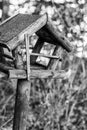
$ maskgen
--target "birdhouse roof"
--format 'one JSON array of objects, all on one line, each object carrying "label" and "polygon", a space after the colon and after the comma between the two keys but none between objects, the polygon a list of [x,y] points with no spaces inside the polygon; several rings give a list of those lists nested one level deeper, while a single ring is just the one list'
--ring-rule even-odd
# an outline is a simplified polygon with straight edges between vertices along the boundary
[{"label": "birdhouse roof", "polygon": [[43,16],[35,15],[24,14],[18,13],[20,14],[17,14],[9,18],[0,25],[0,46],[8,48],[10,50],[12,50],[17,47],[24,38],[24,36],[27,32],[28,33],[30,37],[33,33],[35,33],[40,37],[46,41],[52,44],[60,45],[61,46],[69,52],[72,50],[72,46],[71,46],[69,41],[60,33],[57,31],[55,27],[49,19],[47,14],[41,15]]}]

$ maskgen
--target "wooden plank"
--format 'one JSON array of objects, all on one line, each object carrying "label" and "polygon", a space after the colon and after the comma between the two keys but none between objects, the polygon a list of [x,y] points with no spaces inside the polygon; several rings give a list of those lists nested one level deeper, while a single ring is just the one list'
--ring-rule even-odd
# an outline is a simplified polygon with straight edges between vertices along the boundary
[{"label": "wooden plank", "polygon": [[[47,20],[47,14],[45,14],[42,16],[33,23],[28,27],[26,28],[20,33],[12,39],[6,43],[6,47],[7,46],[9,50],[12,50],[17,47],[20,43],[20,42],[24,40],[24,36],[27,32],[29,35],[30,36],[34,33],[36,32],[46,24]],[[12,45],[12,43],[13,43],[13,44]]]},{"label": "wooden plank", "polygon": [[[13,16],[9,18],[4,22],[0,25],[0,31],[1,33],[0,38],[0,42],[4,42],[2,41],[7,42],[11,39],[15,37],[13,36],[16,36],[26,28],[36,21],[38,19],[42,16],[38,15],[30,15],[27,13],[23,14],[19,13],[18,14]],[[7,33],[8,30],[9,33]]]},{"label": "wooden plank", "polygon": [[12,79],[27,79],[27,74],[25,70],[13,69],[15,70],[9,70],[9,78]]},{"label": "wooden plank", "polygon": [[[32,70],[30,74],[30,78],[32,79],[33,78],[38,78],[36,77],[41,78],[46,78],[51,77],[53,79],[57,79],[66,78],[68,73],[68,71],[66,72],[63,70],[60,71],[56,70],[58,71],[50,70]],[[15,70],[9,70],[9,78],[12,79],[27,79],[27,74],[25,70],[13,69]],[[0,78],[7,78],[8,76],[6,73],[0,72]]]},{"label": "wooden plank", "polygon": [[27,79],[30,80],[30,57],[29,48],[29,44],[30,38],[28,34],[25,35],[26,47],[26,60],[27,72]]},{"label": "wooden plank", "polygon": [[[37,78],[35,77],[42,78],[46,78],[50,77],[55,78],[61,78],[65,77],[65,76],[67,72],[66,72],[62,70],[60,71],[56,70],[58,71],[54,70],[31,70],[30,74],[30,78]],[[25,70],[15,69],[13,70],[9,70],[9,78],[10,78],[17,79],[15,78],[20,79],[26,79],[27,78],[27,74]]]},{"label": "wooden plank", "polygon": [[[26,125],[24,121],[24,118],[26,118],[26,114],[25,114],[28,107],[28,103],[27,99],[28,101],[28,96],[26,92],[29,91],[26,89],[28,89],[26,85],[28,85],[28,81],[23,81],[26,79],[18,79],[17,86],[16,94],[15,105],[14,115],[13,124],[13,130],[26,130]],[[23,69],[23,64],[22,59],[20,55],[18,55],[18,51],[20,50],[20,46],[19,45],[16,49],[16,50],[13,51],[13,55],[14,55],[16,59],[15,62],[15,66],[18,70],[19,68]]]},{"label": "wooden plank", "polygon": [[[16,68],[12,67],[11,67],[3,63],[0,63],[0,69],[3,70],[9,71],[10,70],[14,70]],[[39,70],[38,69],[40,70],[45,68],[44,67],[36,66],[31,66],[30,69],[33,70],[31,69],[35,70]]]},{"label": "wooden plank", "polygon": [[17,13],[14,14],[14,15],[8,18],[1,23],[0,22],[0,26],[1,26],[6,23],[10,20],[17,15],[19,14]]},{"label": "wooden plank", "polygon": [[30,76],[32,77],[30,78],[36,78],[37,77],[42,78],[46,78],[50,77],[55,78],[61,78],[62,77],[63,79],[65,72],[66,71],[62,71],[50,70],[31,70]]},{"label": "wooden plank", "polygon": [[52,55],[48,55],[40,53],[41,54],[37,53],[30,53],[30,55],[35,56],[39,56],[48,58],[55,59],[60,59],[60,57]]}]

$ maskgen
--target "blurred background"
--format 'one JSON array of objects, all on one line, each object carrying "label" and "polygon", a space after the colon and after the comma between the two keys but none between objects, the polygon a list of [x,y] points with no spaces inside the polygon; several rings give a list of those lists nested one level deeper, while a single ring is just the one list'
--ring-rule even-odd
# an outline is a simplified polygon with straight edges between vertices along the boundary
[{"label": "blurred background", "polygon": [[62,32],[70,41],[73,44],[77,47],[77,52],[78,50],[77,56],[82,57],[87,57],[86,49],[87,31],[87,1],[85,0],[0,0],[0,20],[2,21],[18,12],[32,14],[39,14],[41,15],[47,12],[49,17],[51,18],[53,22],[60,32]]},{"label": "blurred background", "polygon": [[[32,89],[35,85],[35,89],[36,88],[31,96],[31,100],[30,105],[33,111],[30,110],[29,116],[28,125],[29,130],[82,130],[86,130],[87,128],[87,1],[85,0],[0,0],[0,22],[4,21],[4,20],[18,12],[23,13],[27,13],[31,15],[33,14],[37,14],[41,15],[45,13],[47,13],[50,19],[51,19],[57,30],[67,37],[67,38],[74,47],[75,49],[76,50],[68,55],[66,52],[61,52],[63,58],[62,67],[60,67],[64,70],[68,70],[67,76],[63,79],[51,80],[51,83],[49,83],[43,79],[37,79],[33,81],[32,82]],[[0,101],[1,99],[0,106],[0,129],[5,130],[12,129],[12,124],[14,104],[15,94],[16,87],[12,87],[12,84],[10,80],[8,81],[1,81],[0,84]],[[14,85],[15,83],[17,81],[14,81]],[[40,92],[39,90],[40,87]]]}]

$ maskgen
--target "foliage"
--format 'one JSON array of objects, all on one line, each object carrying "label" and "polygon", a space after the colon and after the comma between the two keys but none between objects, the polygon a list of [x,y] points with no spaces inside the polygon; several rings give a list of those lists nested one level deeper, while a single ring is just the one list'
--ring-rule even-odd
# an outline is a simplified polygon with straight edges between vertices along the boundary
[{"label": "foliage", "polygon": [[[83,129],[83,130],[87,129],[87,118],[86,120],[87,112],[87,86],[87,80],[85,76],[84,78],[84,68],[83,68],[81,60],[77,59],[72,59],[71,63],[68,63],[69,66],[68,67],[65,63],[65,67],[63,64],[63,68],[71,67],[72,69],[72,73],[70,76],[70,77],[62,79],[54,79],[50,78],[46,79],[42,79],[38,78],[34,79],[31,80],[31,89],[29,107],[30,107],[29,112],[29,114],[27,122],[27,128],[31,130],[35,129],[36,130],[52,130],[56,129],[55,130],[61,129],[59,130],[72,130],[77,129],[75,130]],[[14,98],[15,91],[11,84],[14,82],[3,80],[0,88],[1,96],[0,98],[1,100],[0,114],[1,118],[1,125],[3,129],[4,130],[5,126],[2,124],[5,122],[7,122],[6,127],[11,128],[12,126],[13,112],[14,108],[14,104],[15,96]],[[75,66],[76,62],[78,63],[77,66],[79,66],[75,68],[72,66]],[[67,59],[68,55],[66,58],[66,62],[67,60]],[[75,76],[74,74],[73,72],[75,72]],[[10,120],[9,121],[9,122],[6,121]],[[73,80],[72,78],[73,76]]]},{"label": "foliage", "polygon": [[[87,118],[86,120],[87,114],[87,77],[86,72],[87,68],[86,64],[87,64],[86,60],[84,57],[84,52],[86,52],[86,46],[87,27],[86,18],[87,20],[86,12],[87,2],[84,0],[64,0],[60,3],[53,1],[48,0],[48,1],[44,0],[40,1],[41,0],[34,1],[36,0],[26,0],[28,1],[24,1],[24,3],[14,4],[10,1],[9,8],[10,12],[8,12],[8,15],[12,15],[15,11],[19,9],[20,12],[27,12],[31,14],[34,13],[39,14],[43,14],[44,12],[48,12],[48,14],[58,30],[59,31],[63,33],[70,41],[73,45],[78,46],[77,51],[82,48],[84,50],[81,55],[82,59],[77,58],[75,54],[76,53],[68,55],[64,51],[63,58],[61,69],[68,70],[71,72],[68,77],[66,77],[63,79],[51,79],[53,78],[43,79],[37,78],[32,80],[31,83],[31,93],[29,105],[30,109],[29,112],[29,116],[27,122],[27,129],[32,130],[82,130],[86,130],[87,128]],[[0,101],[1,99],[0,106],[0,125],[3,130],[9,128],[9,130],[12,126],[13,113],[15,100],[15,91],[16,87],[14,87],[16,80],[13,84],[13,81],[2,80],[1,82],[0,80]],[[12,9],[11,11],[12,7],[14,7],[13,10]],[[53,11],[48,11],[51,10]]]},{"label": "foliage", "polygon": [[[77,47],[77,50],[76,55],[80,57],[86,57],[86,49],[87,31],[87,14],[86,16],[87,8],[87,4],[86,0],[59,0],[61,1],[53,0],[32,0],[25,0],[19,1],[21,0],[15,0],[15,2],[11,0],[9,0],[9,2],[9,4],[6,4],[8,8],[8,9],[3,11],[4,12],[6,12],[5,15],[11,16],[15,13],[18,12],[32,14],[39,14],[41,15],[47,12],[49,17],[51,18],[57,29],[61,32],[69,39],[71,43]],[[7,1],[8,1],[8,0],[4,0]]]}]

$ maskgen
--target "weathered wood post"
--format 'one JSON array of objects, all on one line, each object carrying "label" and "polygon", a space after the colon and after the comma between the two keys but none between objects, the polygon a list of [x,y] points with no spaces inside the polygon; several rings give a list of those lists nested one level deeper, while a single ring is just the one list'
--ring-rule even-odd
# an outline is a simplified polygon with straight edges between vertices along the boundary
[{"label": "weathered wood post", "polygon": [[[16,94],[15,110],[14,113],[13,128],[13,130],[26,130],[26,123],[28,115],[29,106],[30,90],[30,62],[29,47],[29,38],[27,34],[25,36],[26,46],[26,50],[27,50],[26,54],[27,58],[26,56],[27,62],[27,79],[18,79]],[[20,68],[23,69],[23,63],[20,55],[19,54],[16,58],[15,64],[16,62],[16,68]],[[15,52],[17,52],[17,49],[20,47],[18,47]],[[16,56],[16,53],[15,54]]]}]

